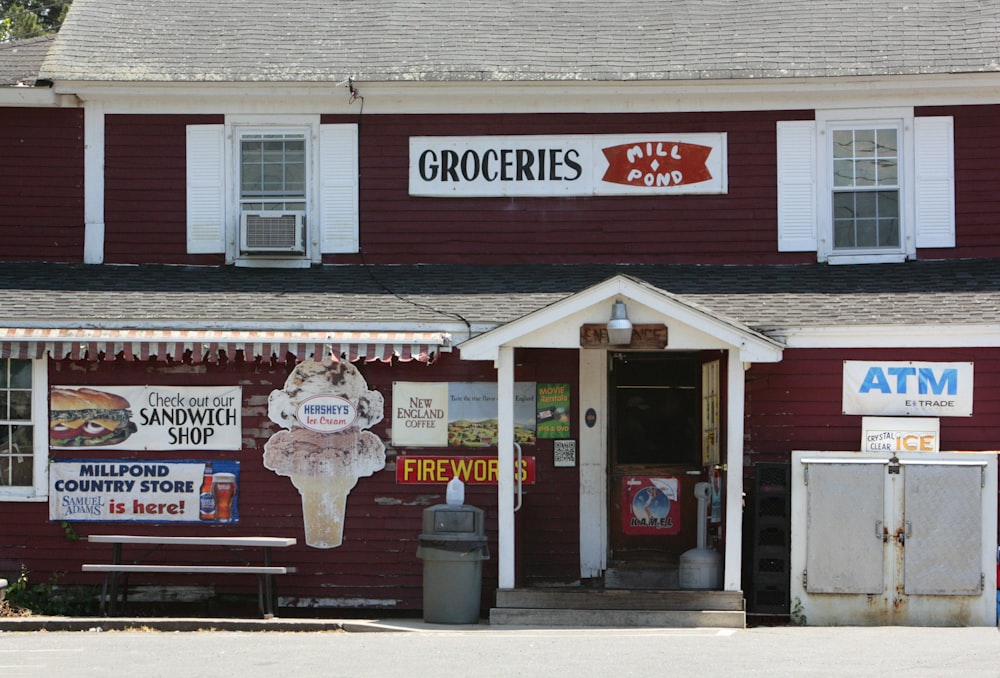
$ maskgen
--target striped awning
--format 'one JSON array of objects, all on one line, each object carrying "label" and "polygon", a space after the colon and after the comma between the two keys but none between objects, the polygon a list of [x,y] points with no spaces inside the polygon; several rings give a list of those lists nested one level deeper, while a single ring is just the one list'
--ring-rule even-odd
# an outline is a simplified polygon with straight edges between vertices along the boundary
[{"label": "striped awning", "polygon": [[196,362],[215,362],[223,352],[231,359],[240,350],[247,359],[276,357],[283,360],[290,353],[299,360],[332,358],[336,360],[365,361],[415,360],[432,363],[440,351],[450,351],[450,335],[446,333],[420,332],[345,332],[104,329],[103,329],[0,328],[0,358],[39,359],[47,356],[56,359],[114,360],[120,355],[129,360],[136,359],[146,360],[152,357],[182,361],[187,357]]}]

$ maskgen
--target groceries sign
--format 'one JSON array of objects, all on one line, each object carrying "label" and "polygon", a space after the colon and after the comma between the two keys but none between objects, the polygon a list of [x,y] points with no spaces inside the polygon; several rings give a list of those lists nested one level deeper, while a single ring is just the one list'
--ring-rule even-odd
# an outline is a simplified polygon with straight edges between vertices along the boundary
[{"label": "groceries sign", "polygon": [[636,135],[502,136],[457,137],[410,137],[409,194],[416,196],[453,197],[648,195],[696,193],[722,194],[727,192],[726,133],[651,134]]},{"label": "groceries sign", "polygon": [[843,375],[843,413],[888,416],[971,416],[973,405],[973,364],[968,362],[954,363],[844,361]]}]

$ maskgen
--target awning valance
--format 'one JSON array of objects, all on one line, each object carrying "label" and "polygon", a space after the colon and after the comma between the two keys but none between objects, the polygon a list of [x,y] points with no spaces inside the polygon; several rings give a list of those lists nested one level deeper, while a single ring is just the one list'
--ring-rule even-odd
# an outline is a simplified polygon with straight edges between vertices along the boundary
[{"label": "awning valance", "polygon": [[260,357],[268,359],[273,355],[282,360],[289,352],[299,360],[326,358],[387,362],[391,360],[433,362],[439,352],[450,349],[450,335],[446,333],[392,331],[386,332],[259,331],[193,330],[6,328],[0,328],[0,358],[39,359],[48,356],[54,359],[114,360],[121,354],[127,359],[148,359],[152,357],[182,361],[189,350],[191,359],[198,362],[214,362],[222,351],[231,357],[239,350],[249,359]]}]

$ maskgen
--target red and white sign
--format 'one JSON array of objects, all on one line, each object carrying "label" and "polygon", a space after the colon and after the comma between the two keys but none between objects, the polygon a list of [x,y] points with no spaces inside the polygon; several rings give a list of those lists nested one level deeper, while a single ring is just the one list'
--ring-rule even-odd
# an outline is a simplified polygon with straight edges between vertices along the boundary
[{"label": "red and white sign", "polygon": [[725,133],[651,133],[639,135],[494,136],[462,137],[410,137],[409,195],[439,197],[576,196],[698,194],[722,194],[727,192],[727,150]]}]

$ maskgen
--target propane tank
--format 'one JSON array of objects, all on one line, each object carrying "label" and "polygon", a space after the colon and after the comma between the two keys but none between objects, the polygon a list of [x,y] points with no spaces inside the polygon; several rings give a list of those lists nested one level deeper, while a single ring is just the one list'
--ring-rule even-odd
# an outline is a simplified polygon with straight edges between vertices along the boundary
[{"label": "propane tank", "polygon": [[679,585],[681,589],[722,589],[722,556],[715,550],[707,547],[707,508],[711,493],[711,485],[707,482],[700,482],[695,485],[694,491],[697,501],[697,547],[682,554],[679,560]]}]

